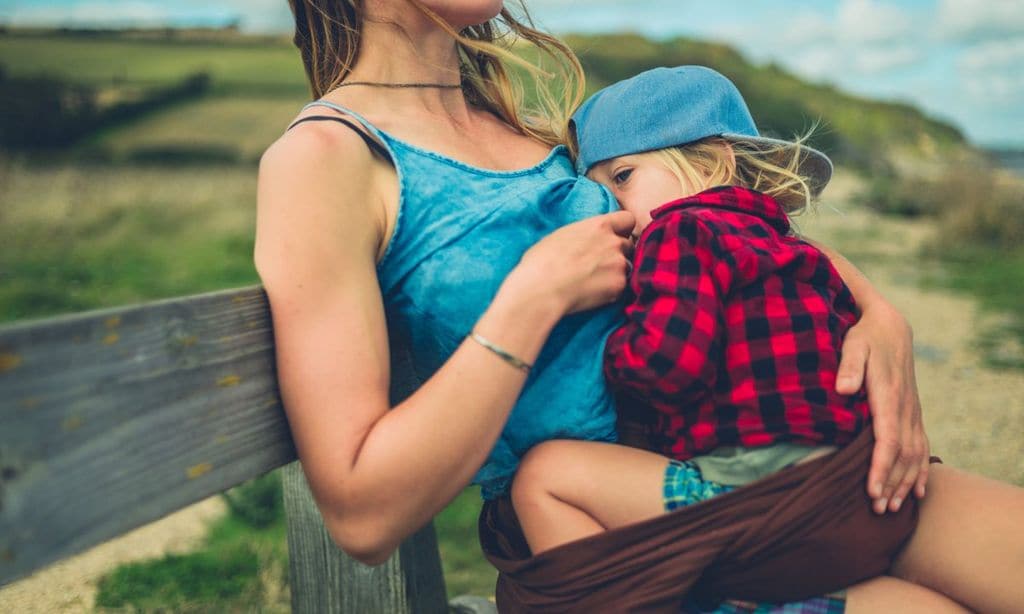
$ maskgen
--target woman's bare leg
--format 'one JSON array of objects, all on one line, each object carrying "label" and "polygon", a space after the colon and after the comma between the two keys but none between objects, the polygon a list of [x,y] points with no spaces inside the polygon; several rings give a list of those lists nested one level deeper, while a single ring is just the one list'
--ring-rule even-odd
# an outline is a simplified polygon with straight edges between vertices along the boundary
[{"label": "woman's bare leg", "polygon": [[927,495],[920,503],[920,520],[917,529],[893,566],[893,575],[939,591],[977,611],[988,612],[1021,612],[1024,608],[1024,489],[940,465],[933,465],[930,472]]},{"label": "woman's bare leg", "polygon": [[847,590],[846,614],[874,614],[878,613],[895,614],[962,614],[970,611],[946,596],[922,586],[889,576],[882,576],[857,584]]},{"label": "woman's bare leg", "polygon": [[535,554],[565,543],[610,529],[653,517],[665,513],[662,497],[664,475],[668,462],[665,457],[634,448],[609,443],[565,440],[553,440],[536,445],[524,458],[512,486],[512,501],[528,543]]}]

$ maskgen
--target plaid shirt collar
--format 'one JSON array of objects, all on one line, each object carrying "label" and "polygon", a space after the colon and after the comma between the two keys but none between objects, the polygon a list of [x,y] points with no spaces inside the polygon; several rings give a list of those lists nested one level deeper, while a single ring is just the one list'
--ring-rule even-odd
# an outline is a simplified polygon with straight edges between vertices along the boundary
[{"label": "plaid shirt collar", "polygon": [[652,221],[670,212],[690,207],[719,207],[757,216],[763,219],[782,234],[787,234],[790,229],[789,219],[775,199],[763,193],[737,186],[718,186],[688,197],[669,202],[651,211]]}]

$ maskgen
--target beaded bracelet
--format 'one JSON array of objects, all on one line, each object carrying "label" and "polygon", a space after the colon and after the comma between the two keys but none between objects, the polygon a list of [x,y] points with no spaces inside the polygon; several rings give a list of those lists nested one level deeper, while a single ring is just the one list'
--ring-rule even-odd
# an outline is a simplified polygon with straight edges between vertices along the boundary
[{"label": "beaded bracelet", "polygon": [[523,371],[529,372],[532,367],[532,365],[520,359],[504,349],[478,334],[474,331],[466,336],[492,352],[509,364]]}]

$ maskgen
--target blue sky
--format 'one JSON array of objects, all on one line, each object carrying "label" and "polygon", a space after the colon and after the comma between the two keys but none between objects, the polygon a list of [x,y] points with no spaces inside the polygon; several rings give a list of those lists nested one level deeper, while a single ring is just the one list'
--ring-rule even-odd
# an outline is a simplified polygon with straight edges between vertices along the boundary
[{"label": "blue sky", "polygon": [[[731,43],[756,62],[777,62],[805,78],[832,82],[849,91],[874,97],[907,101],[961,127],[973,141],[985,145],[1024,146],[1024,2],[1019,0],[718,0],[526,0],[535,20],[550,31],[635,31],[656,37],[682,35]],[[284,31],[291,25],[286,0],[177,0],[173,2],[150,0],[0,0],[0,23],[75,25],[219,25],[237,19],[247,31]]]}]

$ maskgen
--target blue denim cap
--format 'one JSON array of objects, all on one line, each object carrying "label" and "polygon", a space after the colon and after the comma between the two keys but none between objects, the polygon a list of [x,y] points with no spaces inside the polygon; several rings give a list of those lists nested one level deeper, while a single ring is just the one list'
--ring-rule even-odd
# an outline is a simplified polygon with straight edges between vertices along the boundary
[{"label": "blue denim cap", "polygon": [[[672,68],[661,67],[649,70],[600,90],[583,103],[572,117],[579,148],[577,171],[582,175],[599,162],[617,157],[682,145],[713,136],[777,145],[790,142],[760,136],[746,103],[736,86],[722,74],[704,66],[681,66]],[[810,179],[813,193],[818,194],[830,180],[833,169],[831,161],[823,152],[802,145],[805,156],[800,168],[801,174]]]}]

